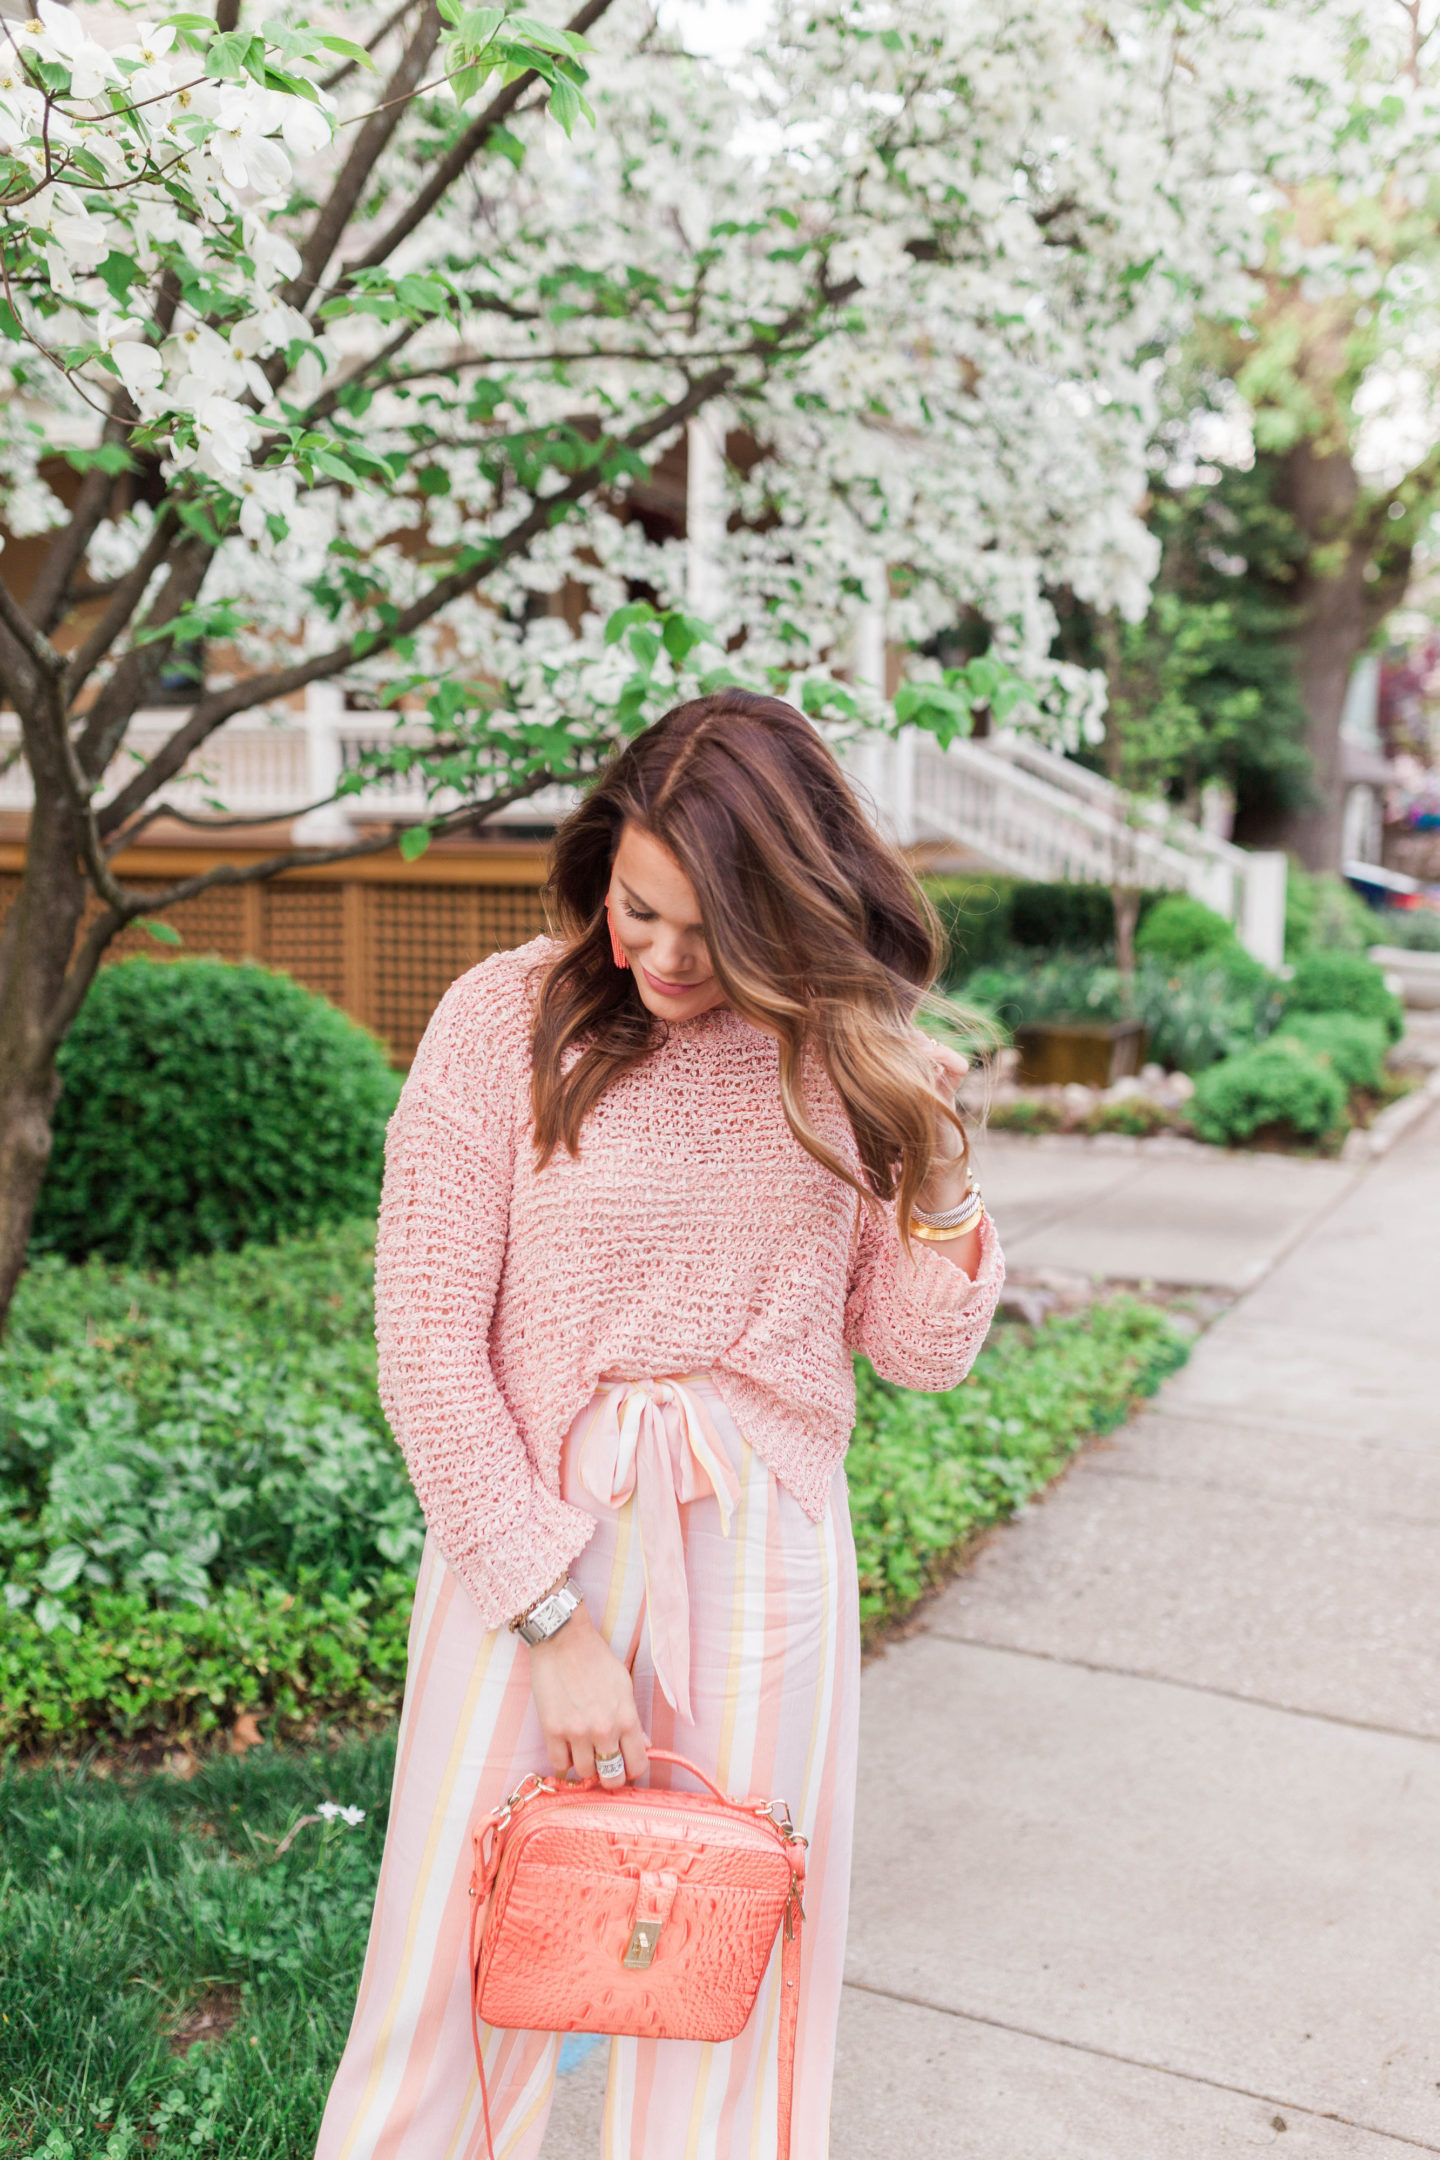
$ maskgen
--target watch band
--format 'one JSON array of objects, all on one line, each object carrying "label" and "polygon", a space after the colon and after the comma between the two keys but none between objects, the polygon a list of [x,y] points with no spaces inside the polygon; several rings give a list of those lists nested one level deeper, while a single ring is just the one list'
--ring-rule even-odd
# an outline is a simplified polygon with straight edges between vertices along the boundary
[{"label": "watch band", "polygon": [[533,1647],[549,1639],[569,1621],[582,1602],[580,1594],[571,1580],[567,1579],[547,1593],[509,1624],[527,1645]]}]

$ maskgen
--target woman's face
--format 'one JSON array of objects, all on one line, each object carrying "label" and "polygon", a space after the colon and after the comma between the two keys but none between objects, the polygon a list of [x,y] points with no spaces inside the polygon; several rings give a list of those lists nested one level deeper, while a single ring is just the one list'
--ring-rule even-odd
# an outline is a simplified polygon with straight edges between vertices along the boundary
[{"label": "woman's face", "polygon": [[713,971],[694,890],[672,854],[640,827],[627,822],[616,851],[608,894],[610,918],[631,966],[642,1001],[651,1012],[670,1021],[688,1020],[725,1002]]}]

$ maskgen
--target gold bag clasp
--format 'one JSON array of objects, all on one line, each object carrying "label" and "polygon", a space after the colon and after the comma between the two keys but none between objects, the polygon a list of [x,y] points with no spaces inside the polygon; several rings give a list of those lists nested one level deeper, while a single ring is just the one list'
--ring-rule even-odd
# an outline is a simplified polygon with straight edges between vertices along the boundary
[{"label": "gold bag clasp", "polygon": [[677,1876],[669,1871],[643,1871],[637,1887],[635,1914],[629,1939],[622,1961],[624,1967],[632,1970],[648,1968],[652,1964],[664,1924],[670,1913],[676,1895]]},{"label": "gold bag clasp", "polygon": [[662,1923],[656,1919],[638,1919],[632,1930],[622,1962],[625,1967],[632,1969],[645,1969],[651,1965],[662,1929]]}]

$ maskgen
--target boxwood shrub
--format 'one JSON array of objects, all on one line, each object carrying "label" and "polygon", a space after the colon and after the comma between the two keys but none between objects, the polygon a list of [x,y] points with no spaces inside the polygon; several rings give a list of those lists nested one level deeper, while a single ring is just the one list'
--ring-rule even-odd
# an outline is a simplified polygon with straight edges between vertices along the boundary
[{"label": "boxwood shrub", "polygon": [[1362,954],[1332,950],[1307,952],[1296,965],[1286,996],[1287,1011],[1299,1013],[1345,1013],[1380,1022],[1391,1041],[1398,1041],[1405,1030],[1403,1002],[1386,987],[1383,970]]},{"label": "boxwood shrub", "polygon": [[55,1117],[53,1154],[36,1213],[34,1248],[78,1260],[92,1253],[120,1262],[172,1264],[192,1253],[237,1248],[373,1210],[378,1196],[384,1129],[400,1085],[379,1042],[325,1000],[285,976],[254,965],[200,959],[165,962],[136,958],[102,969],[60,1054],[62,1092]]},{"label": "boxwood shrub", "polygon": [[1291,1012],[1281,1019],[1274,1040],[1294,1040],[1311,1053],[1329,1063],[1347,1088],[1376,1092],[1383,1086],[1388,1033],[1380,1021],[1340,1012],[1321,1013]]},{"label": "boxwood shrub", "polygon": [[1190,1106],[1191,1121],[1202,1139],[1217,1144],[1239,1143],[1260,1135],[1280,1140],[1327,1141],[1340,1136],[1347,1124],[1347,1089],[1338,1072],[1296,1041],[1276,1038],[1211,1066],[1199,1076]]}]

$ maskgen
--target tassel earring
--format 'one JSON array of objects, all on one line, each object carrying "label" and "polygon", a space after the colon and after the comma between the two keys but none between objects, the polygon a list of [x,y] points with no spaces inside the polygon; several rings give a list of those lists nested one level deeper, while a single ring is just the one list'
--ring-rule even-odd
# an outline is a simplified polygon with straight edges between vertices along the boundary
[{"label": "tassel earring", "polygon": [[613,959],[617,969],[629,969],[630,963],[619,938],[615,925],[613,913],[607,900],[606,908]]}]

